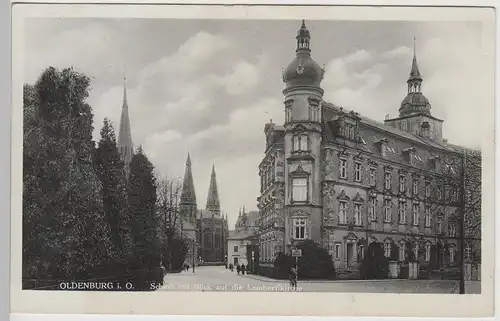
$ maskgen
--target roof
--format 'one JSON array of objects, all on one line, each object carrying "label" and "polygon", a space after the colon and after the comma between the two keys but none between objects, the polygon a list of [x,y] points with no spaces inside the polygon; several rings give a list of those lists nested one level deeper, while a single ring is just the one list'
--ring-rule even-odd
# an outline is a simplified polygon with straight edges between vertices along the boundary
[{"label": "roof", "polygon": [[241,231],[229,231],[228,240],[242,240],[252,238],[257,236],[258,235],[254,232],[249,230],[243,230]]}]

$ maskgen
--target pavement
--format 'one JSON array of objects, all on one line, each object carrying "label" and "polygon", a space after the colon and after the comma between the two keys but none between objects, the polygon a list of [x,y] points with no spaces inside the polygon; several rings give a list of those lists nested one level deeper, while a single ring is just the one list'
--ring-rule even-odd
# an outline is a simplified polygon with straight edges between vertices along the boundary
[{"label": "pavement", "polygon": [[[157,291],[251,291],[255,292],[286,291],[292,291],[287,280],[276,280],[256,275],[238,275],[235,271],[231,272],[223,266],[196,267],[194,274],[191,270],[179,273],[167,274],[164,280],[164,285]],[[308,292],[331,292],[356,293],[458,293],[458,281],[452,280],[351,280],[303,281],[299,278],[297,291]],[[481,281],[467,281],[466,286],[466,294],[481,294]]]}]

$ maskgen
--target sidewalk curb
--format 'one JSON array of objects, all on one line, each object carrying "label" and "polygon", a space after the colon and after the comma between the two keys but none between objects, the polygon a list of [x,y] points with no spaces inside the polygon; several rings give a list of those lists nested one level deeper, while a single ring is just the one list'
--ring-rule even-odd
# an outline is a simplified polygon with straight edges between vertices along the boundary
[{"label": "sidewalk curb", "polygon": [[[454,280],[440,280],[418,279],[373,279],[367,280],[363,279],[351,280],[302,280],[298,279],[299,282],[316,283],[351,283],[374,282],[420,282],[424,281],[433,282],[457,282]],[[253,275],[242,275],[245,277],[264,282],[288,282],[288,280],[274,279],[262,277],[256,277]]]}]

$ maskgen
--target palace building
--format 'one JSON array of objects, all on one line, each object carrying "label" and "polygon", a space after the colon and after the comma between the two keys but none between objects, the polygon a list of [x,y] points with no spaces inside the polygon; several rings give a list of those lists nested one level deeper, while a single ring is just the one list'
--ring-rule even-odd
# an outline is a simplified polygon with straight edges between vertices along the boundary
[{"label": "palace building", "polygon": [[[258,197],[260,265],[271,265],[278,251],[287,252],[302,240],[312,239],[328,250],[337,269],[354,269],[363,258],[368,245],[374,242],[380,243],[386,256],[394,260],[404,261],[406,245],[410,243],[417,259],[422,263],[436,261],[441,265],[452,266],[458,263],[460,246],[460,169],[445,160],[465,152],[465,148],[448,143],[442,136],[443,120],[434,117],[431,112],[431,104],[422,91],[423,78],[419,70],[415,53],[407,82],[408,90],[400,105],[398,117],[378,122],[323,100],[322,80],[325,70],[311,58],[311,35],[304,21],[296,37],[296,56],[283,72],[285,124],[276,124],[271,121],[263,127],[266,138],[265,155],[259,166],[261,189]],[[467,237],[465,252],[466,260],[480,255],[480,234]]]}]

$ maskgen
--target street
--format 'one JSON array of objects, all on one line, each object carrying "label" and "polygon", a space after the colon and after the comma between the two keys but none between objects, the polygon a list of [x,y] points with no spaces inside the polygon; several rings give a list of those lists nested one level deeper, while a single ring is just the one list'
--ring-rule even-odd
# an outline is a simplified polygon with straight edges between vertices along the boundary
[{"label": "street", "polygon": [[[157,290],[162,291],[258,291],[262,292],[277,291],[292,291],[287,280],[276,280],[256,275],[237,275],[236,271],[232,272],[222,266],[208,266],[206,267],[197,267],[194,274],[190,268],[189,272],[184,272],[166,275],[164,285]],[[458,293],[458,281],[452,280],[376,280],[328,281],[301,281],[299,277],[298,284],[298,291],[307,292],[334,292],[357,293]],[[479,281],[466,283],[466,294],[479,294],[481,290]]]}]

